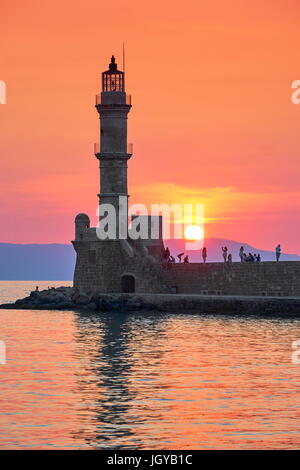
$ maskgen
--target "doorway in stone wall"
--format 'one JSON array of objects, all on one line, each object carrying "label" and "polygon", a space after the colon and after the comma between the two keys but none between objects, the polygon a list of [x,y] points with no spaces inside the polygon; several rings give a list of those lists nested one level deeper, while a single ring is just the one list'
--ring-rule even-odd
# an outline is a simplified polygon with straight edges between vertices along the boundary
[{"label": "doorway in stone wall", "polygon": [[132,275],[123,275],[121,281],[121,289],[122,293],[134,293],[135,291],[135,277]]}]

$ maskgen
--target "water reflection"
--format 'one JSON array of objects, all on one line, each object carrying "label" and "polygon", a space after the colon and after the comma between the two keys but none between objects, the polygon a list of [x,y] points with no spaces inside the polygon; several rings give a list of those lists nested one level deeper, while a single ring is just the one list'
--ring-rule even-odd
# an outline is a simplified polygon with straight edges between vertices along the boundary
[{"label": "water reflection", "polygon": [[[132,377],[138,360],[145,376],[141,380],[149,381],[147,370],[149,365],[159,367],[159,361],[163,354],[163,350],[154,346],[159,342],[163,343],[164,325],[161,319],[157,318],[155,328],[147,328],[151,322],[146,318],[133,316],[128,314],[104,314],[100,315],[80,314],[76,317],[78,328],[77,340],[78,344],[77,357],[80,362],[84,353],[89,360],[89,374],[78,378],[79,390],[80,395],[85,389],[84,404],[86,400],[86,394],[90,395],[91,401],[88,408],[94,415],[95,429],[93,433],[87,430],[76,432],[76,438],[82,439],[83,435],[88,444],[100,448],[130,448],[141,447],[142,443],[136,430],[140,428],[145,418],[135,414],[132,408],[138,404],[140,389],[132,385]],[[136,358],[134,352],[137,348],[142,353],[142,343],[147,334],[147,340],[152,344],[151,359],[147,353],[142,357]],[[159,374],[159,370],[150,372],[152,377]]]},{"label": "water reflection", "polygon": [[120,449],[125,448],[156,449],[201,449],[205,448],[274,449],[298,448],[300,444],[299,422],[300,418],[299,382],[300,366],[291,363],[291,343],[300,337],[300,320],[286,320],[167,314],[81,314],[73,312],[24,311],[2,310],[0,314],[1,339],[7,343],[7,365],[0,367],[0,448],[62,449],[79,448]]},{"label": "water reflection", "polygon": [[[282,447],[300,442],[292,415],[299,417],[298,397],[291,391],[296,385],[297,369],[290,364],[289,343],[285,335],[294,335],[295,326],[300,335],[299,322],[285,322],[276,320],[246,319],[168,315],[152,315],[104,314],[102,315],[77,315],[78,334],[76,339],[78,346],[76,354],[79,361],[85,356],[88,362],[86,373],[78,378],[78,393],[86,406],[87,416],[86,427],[75,433],[77,438],[96,448],[226,448],[242,447],[247,448],[274,448],[274,437]],[[282,429],[289,422],[290,427],[286,437],[282,436]]]}]

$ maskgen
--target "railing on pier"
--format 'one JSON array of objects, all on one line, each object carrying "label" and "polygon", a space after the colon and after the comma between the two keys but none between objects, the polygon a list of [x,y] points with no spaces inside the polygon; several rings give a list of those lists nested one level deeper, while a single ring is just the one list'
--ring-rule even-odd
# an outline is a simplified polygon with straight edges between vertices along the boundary
[{"label": "railing on pier", "polygon": [[[95,99],[95,103],[96,105],[100,105],[101,103],[101,94],[96,94]],[[132,100],[131,95],[127,95],[126,93],[126,104],[131,106],[132,102]]]}]

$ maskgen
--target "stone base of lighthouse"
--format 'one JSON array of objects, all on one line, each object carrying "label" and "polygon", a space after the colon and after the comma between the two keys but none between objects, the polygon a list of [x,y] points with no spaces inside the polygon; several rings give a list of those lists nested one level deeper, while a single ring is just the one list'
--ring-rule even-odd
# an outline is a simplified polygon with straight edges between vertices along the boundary
[{"label": "stone base of lighthouse", "polygon": [[76,218],[76,236],[73,245],[77,255],[74,276],[74,287],[83,292],[95,291],[105,293],[133,292],[142,293],[168,293],[172,291],[164,277],[163,257],[164,247],[162,239],[152,240],[100,240],[97,236],[95,228],[90,228],[88,216],[80,213]]}]

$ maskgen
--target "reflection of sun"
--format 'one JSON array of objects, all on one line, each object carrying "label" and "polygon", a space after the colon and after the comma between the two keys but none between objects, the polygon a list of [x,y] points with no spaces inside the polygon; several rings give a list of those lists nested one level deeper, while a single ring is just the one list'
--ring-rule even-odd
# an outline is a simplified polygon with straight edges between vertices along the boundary
[{"label": "reflection of sun", "polygon": [[185,228],[185,239],[192,240],[199,240],[203,239],[204,233],[202,227],[197,225],[191,225]]}]

